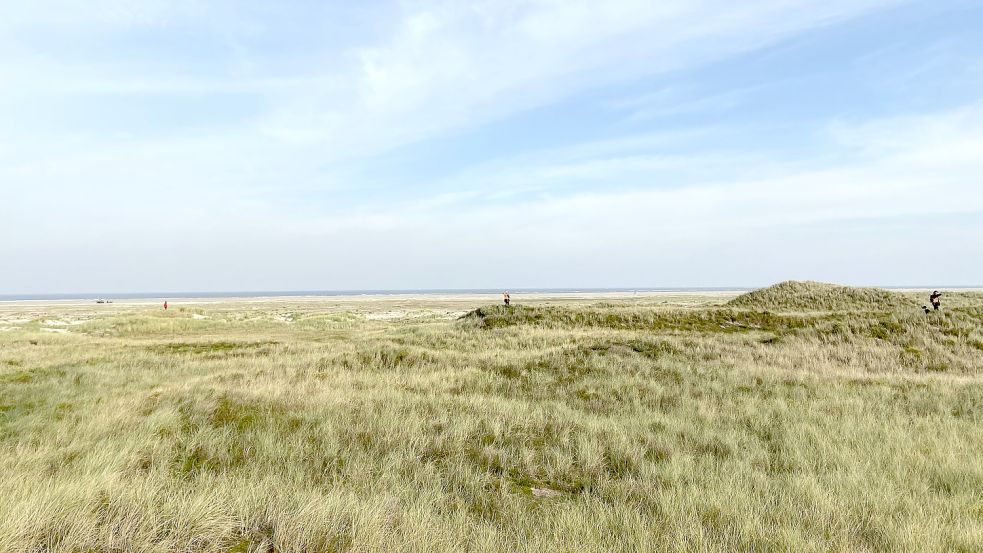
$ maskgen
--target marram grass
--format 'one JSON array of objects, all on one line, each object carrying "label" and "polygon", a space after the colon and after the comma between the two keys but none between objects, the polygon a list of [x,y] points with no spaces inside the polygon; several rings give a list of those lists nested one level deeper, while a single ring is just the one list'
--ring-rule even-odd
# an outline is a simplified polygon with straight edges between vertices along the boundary
[{"label": "marram grass", "polygon": [[50,310],[29,321],[0,323],[0,406],[0,551],[880,551],[983,551],[983,297],[965,293],[954,308],[929,316],[900,302],[889,309],[794,309],[664,305],[653,298],[604,304],[492,306],[465,316],[374,317],[363,308],[324,309],[317,304],[231,304],[188,311],[121,307],[98,316]]}]

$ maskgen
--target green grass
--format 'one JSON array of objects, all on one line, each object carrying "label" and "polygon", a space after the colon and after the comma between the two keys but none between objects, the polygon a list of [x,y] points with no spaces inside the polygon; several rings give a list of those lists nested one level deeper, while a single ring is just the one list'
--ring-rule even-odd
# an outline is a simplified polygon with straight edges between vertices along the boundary
[{"label": "green grass", "polygon": [[721,304],[676,306],[645,299],[621,302],[483,307],[459,318],[438,316],[376,320],[359,315],[362,307],[331,311],[316,304],[266,305],[248,311],[239,304],[170,312],[115,309],[59,334],[44,332],[33,322],[0,337],[0,551],[610,551],[614,550],[979,551],[983,545],[983,296],[965,293],[951,310],[927,315],[904,306],[845,309],[765,309]]},{"label": "green grass", "polygon": [[860,288],[806,281],[788,281],[741,295],[728,302],[729,306],[742,308],[783,310],[818,311],[876,311],[913,310],[920,305],[914,299],[903,294],[876,288]]}]

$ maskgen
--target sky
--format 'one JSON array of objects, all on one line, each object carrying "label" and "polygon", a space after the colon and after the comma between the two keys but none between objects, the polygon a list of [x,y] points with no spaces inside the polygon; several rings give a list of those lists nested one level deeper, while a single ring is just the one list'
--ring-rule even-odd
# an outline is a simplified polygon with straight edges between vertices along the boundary
[{"label": "sky", "polygon": [[88,292],[707,286],[762,286],[791,278],[861,285],[983,285],[983,32],[983,4],[977,1],[811,0],[519,0],[366,2],[217,0],[0,0],[0,294]]}]

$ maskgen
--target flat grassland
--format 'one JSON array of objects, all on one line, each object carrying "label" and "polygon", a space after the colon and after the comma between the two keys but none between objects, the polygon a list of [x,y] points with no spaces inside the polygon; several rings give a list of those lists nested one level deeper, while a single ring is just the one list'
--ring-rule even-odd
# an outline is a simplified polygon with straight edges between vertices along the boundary
[{"label": "flat grassland", "polygon": [[949,294],[942,313],[922,313],[920,296],[791,283],[731,301],[736,294],[521,298],[508,310],[489,297],[282,299],[208,303],[174,302],[166,313],[156,304],[0,303],[0,551],[637,551],[692,550],[874,551],[983,550],[983,293]]}]

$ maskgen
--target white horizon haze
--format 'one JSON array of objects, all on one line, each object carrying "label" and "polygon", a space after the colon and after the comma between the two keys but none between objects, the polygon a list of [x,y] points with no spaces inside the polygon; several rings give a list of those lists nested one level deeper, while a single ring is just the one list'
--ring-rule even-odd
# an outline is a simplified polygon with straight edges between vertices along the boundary
[{"label": "white horizon haze", "polygon": [[616,0],[600,3],[577,0],[310,2],[99,0],[84,4],[62,0],[0,2],[0,295],[255,291],[569,288],[758,287],[793,278],[860,285],[944,287],[983,285],[983,17],[983,5],[968,1],[835,0],[667,1]]}]

